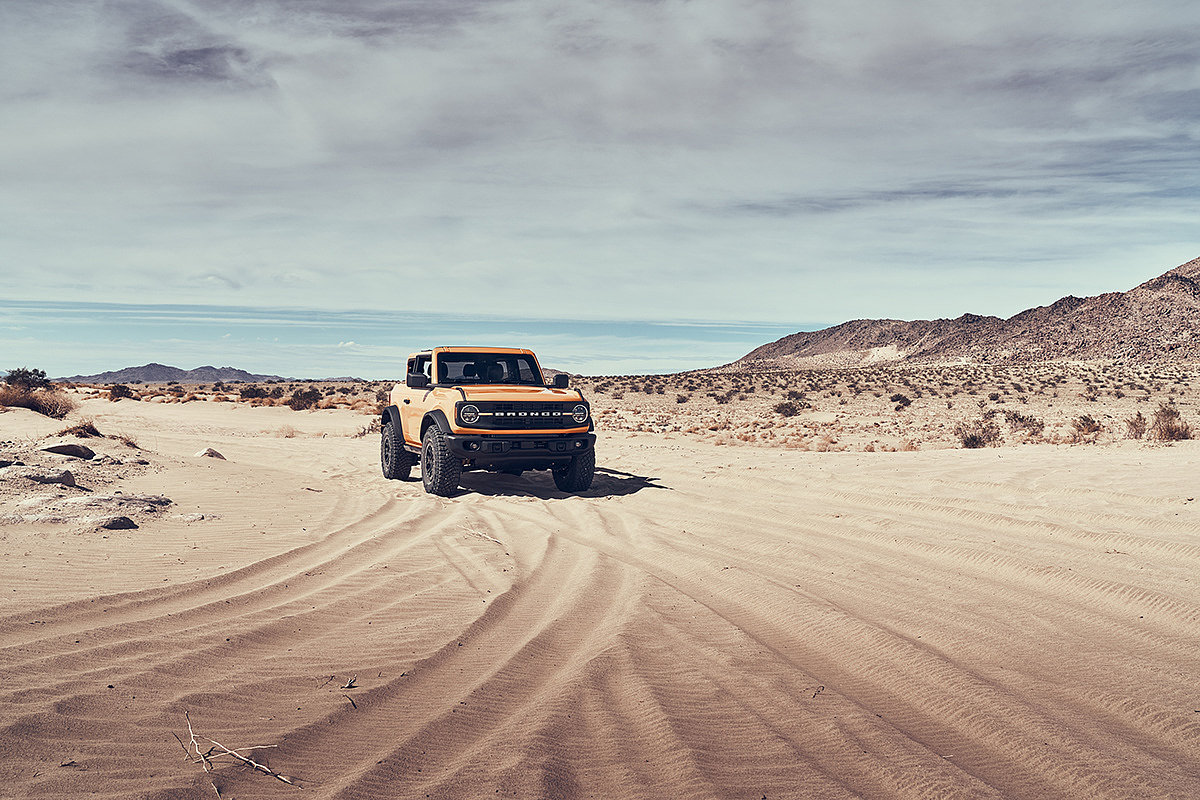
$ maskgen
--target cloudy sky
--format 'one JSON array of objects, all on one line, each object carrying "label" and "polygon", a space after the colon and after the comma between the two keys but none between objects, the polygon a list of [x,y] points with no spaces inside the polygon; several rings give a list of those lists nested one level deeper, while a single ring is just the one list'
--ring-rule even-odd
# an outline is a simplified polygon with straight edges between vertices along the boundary
[{"label": "cloudy sky", "polygon": [[17,360],[37,362],[41,337],[35,304],[91,303],[369,311],[512,319],[519,337],[521,320],[756,322],[786,330],[865,317],[929,318],[971,312],[1006,316],[1062,296],[1124,289],[1200,254],[1200,5],[1192,0],[947,1],[604,0],[3,0],[0,4],[0,323],[0,349],[27,348]]}]

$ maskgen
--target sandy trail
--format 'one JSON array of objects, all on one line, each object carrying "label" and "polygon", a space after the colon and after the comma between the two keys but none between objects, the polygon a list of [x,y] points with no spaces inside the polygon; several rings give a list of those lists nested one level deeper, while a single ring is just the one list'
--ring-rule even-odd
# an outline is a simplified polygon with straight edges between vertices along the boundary
[{"label": "sandy trail", "polygon": [[[364,419],[347,413],[93,402],[84,409],[102,429],[135,430],[158,468],[130,480],[129,491],[159,492],[210,518],[196,523],[167,519],[107,537],[29,524],[2,527],[0,634],[0,797],[213,798],[212,780],[224,797],[971,798],[1176,798],[1194,796],[1200,779],[1200,521],[1194,479],[1200,448],[1129,446],[865,454],[783,452],[629,434],[603,435],[596,486],[581,498],[561,495],[546,476],[468,475],[455,499],[430,497],[415,482],[389,483],[377,475],[375,437],[351,438]],[[185,709],[200,732],[229,745],[278,744],[257,754],[305,787],[298,789],[229,765],[210,776],[186,761],[171,732],[186,736]],[[227,455],[226,463],[191,456],[207,445]],[[301,430],[295,439],[266,434],[286,421]]]}]

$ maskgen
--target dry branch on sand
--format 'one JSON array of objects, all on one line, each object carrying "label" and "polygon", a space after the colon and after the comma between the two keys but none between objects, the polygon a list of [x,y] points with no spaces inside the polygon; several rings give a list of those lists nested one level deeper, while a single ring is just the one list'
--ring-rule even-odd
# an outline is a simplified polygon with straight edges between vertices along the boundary
[{"label": "dry branch on sand", "polygon": [[[243,747],[238,750],[228,748],[213,739],[195,734],[190,718],[190,712],[185,712],[190,742],[186,746],[178,735],[172,734],[184,749],[192,763],[200,763],[207,774],[214,770],[214,762],[225,757],[231,758],[249,767],[254,771],[261,772],[289,785],[296,785],[292,778],[281,774],[245,755],[242,751],[251,752],[257,750],[277,747],[277,745],[259,745]],[[210,783],[218,797],[222,797],[221,791],[210,778]],[[208,746],[202,745],[201,740],[208,743]]]}]

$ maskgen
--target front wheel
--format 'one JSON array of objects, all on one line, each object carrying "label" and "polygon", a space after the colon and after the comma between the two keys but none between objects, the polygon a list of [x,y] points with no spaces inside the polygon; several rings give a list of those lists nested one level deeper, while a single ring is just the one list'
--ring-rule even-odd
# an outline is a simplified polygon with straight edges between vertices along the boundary
[{"label": "front wheel", "polygon": [[595,465],[595,453],[593,449],[572,458],[568,465],[561,467],[553,467],[552,472],[555,484],[560,491],[569,492],[580,492],[587,491],[593,482]]},{"label": "front wheel", "polygon": [[452,454],[442,432],[434,423],[429,428],[424,436],[421,460],[423,485],[427,493],[442,496],[450,496],[458,488],[462,471],[462,462]]},{"label": "front wheel", "polygon": [[408,478],[412,467],[416,462],[416,457],[404,448],[400,428],[389,421],[384,423],[381,429],[380,459],[383,476],[390,480],[404,480]]}]

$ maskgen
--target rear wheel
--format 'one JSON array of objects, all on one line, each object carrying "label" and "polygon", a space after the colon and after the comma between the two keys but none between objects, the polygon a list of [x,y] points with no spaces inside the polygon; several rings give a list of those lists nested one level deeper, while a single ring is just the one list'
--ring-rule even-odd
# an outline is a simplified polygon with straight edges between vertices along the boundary
[{"label": "rear wheel", "polygon": [[383,476],[388,479],[397,480],[407,479],[410,475],[411,469],[417,462],[416,456],[406,450],[403,445],[402,435],[398,427],[390,421],[383,423],[381,431],[380,459]]},{"label": "rear wheel", "polygon": [[423,484],[426,492],[441,496],[449,496],[458,488],[462,471],[462,462],[452,454],[441,430],[436,424],[431,424],[424,437],[421,459]]},{"label": "rear wheel", "polygon": [[593,481],[595,465],[595,450],[589,450],[583,454],[573,457],[569,463],[562,467],[553,467],[552,472],[555,484],[558,489],[565,492],[581,492],[589,489]]}]

